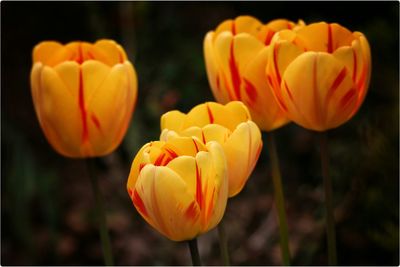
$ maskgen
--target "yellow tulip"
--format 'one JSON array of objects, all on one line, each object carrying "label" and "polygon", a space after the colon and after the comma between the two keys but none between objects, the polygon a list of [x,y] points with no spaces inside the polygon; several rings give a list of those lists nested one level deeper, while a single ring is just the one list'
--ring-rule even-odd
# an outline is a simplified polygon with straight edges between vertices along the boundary
[{"label": "yellow tulip", "polygon": [[137,96],[137,77],[133,66],[128,60],[123,48],[111,40],[100,40],[93,44],[82,42],[73,42],[63,45],[57,42],[47,41],[39,43],[33,50],[33,65],[31,73],[31,86],[34,105],[40,124],[48,141],[56,151],[65,156],[78,158],[99,156],[111,153],[120,143],[127,130],[133,111]]},{"label": "yellow tulip", "polygon": [[323,131],[337,127],[349,120],[354,115],[361,105],[366,95],[370,79],[371,65],[370,47],[367,40],[361,32],[352,32],[336,23],[328,24],[324,22],[309,25],[297,30],[287,30],[279,32],[273,37],[268,64],[266,69],[268,80],[276,98],[284,112],[291,120],[305,128],[317,131]]},{"label": "yellow tulip", "polygon": [[227,20],[221,23],[215,30],[207,33],[204,40],[204,53],[207,73],[210,86],[217,101],[223,104],[236,100],[242,101],[249,109],[253,119],[262,130],[271,131],[284,125],[290,121],[280,109],[269,86],[265,72],[265,68],[267,63],[269,47],[271,40],[275,33],[284,29],[300,28],[305,24],[300,20],[298,24],[282,19],[275,20],[264,25],[256,19],[250,16],[240,16],[233,20]]},{"label": "yellow tulip", "polygon": [[127,190],[137,210],[146,221],[163,235],[174,241],[190,240],[201,234],[210,230],[216,226],[222,218],[226,207],[228,183],[226,175],[226,162],[223,150],[217,142],[210,142],[205,145],[196,138],[184,137],[175,137],[165,142],[161,141],[151,142],[143,146],[136,156],[133,162],[127,184]]},{"label": "yellow tulip", "polygon": [[221,144],[226,156],[228,170],[229,190],[229,197],[234,196],[240,192],[244,186],[254,168],[259,157],[262,146],[261,134],[259,129],[256,124],[252,121],[248,110],[244,104],[238,101],[233,101],[225,105],[213,102],[204,103],[194,107],[187,115],[178,111],[172,111],[168,112],[161,117],[161,127],[162,131],[160,140],[168,140],[177,136],[189,136],[196,137],[205,144],[211,141],[215,141]]}]

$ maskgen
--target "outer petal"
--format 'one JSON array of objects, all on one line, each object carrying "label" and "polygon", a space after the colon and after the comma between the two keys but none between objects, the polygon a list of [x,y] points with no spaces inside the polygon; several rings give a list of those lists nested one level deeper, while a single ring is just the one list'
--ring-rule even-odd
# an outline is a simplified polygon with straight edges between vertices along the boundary
[{"label": "outer petal", "polygon": [[152,142],[148,143],[143,146],[142,147],[136,155],[132,163],[127,183],[127,185],[128,193],[130,189],[130,196],[132,196],[132,191],[135,186],[137,180],[139,175],[139,173],[143,167],[147,164],[151,163],[150,157],[149,154],[149,150],[152,146],[160,148],[166,143],[164,142],[156,141],[158,142]]},{"label": "outer petal", "polygon": [[173,241],[189,240],[195,237],[200,231],[200,225],[199,221],[200,215],[200,210],[193,196],[188,190],[188,186],[177,173],[166,167],[158,167],[151,165],[146,165],[140,173],[139,177],[135,186],[133,201],[137,209],[148,222],[161,233]]},{"label": "outer petal", "polygon": [[85,92],[85,97],[88,130],[88,133],[92,150],[89,154],[98,156],[107,154],[114,150],[120,143],[126,131],[130,121],[137,96],[137,83],[136,74],[132,65],[128,62],[116,65],[110,70],[108,75],[104,76],[108,70],[99,63],[91,61],[87,61],[82,66],[84,79],[87,86]]},{"label": "outer petal", "polygon": [[77,99],[73,97],[69,90],[59,76],[55,70],[49,67],[45,66],[42,70],[41,76],[40,109],[42,112],[41,120],[42,122],[42,126],[48,140],[59,153],[65,156],[74,157],[78,157],[82,156],[80,149],[82,144],[82,121]]},{"label": "outer petal", "polygon": [[260,21],[253,17],[249,16],[239,16],[233,20],[227,20],[221,23],[217,28],[215,32],[216,36],[217,35],[224,31],[229,31],[234,35],[241,33],[248,33],[256,37],[259,30],[259,28],[263,25]]},{"label": "outer petal", "polygon": [[221,83],[223,75],[218,74],[220,71],[214,49],[214,42],[213,40],[215,35],[214,32],[208,32],[204,40],[204,52],[205,62],[208,80],[214,96],[218,102],[223,103],[227,103],[230,99],[227,90],[223,90]]},{"label": "outer petal", "polygon": [[243,102],[248,106],[251,113],[251,116],[260,128],[267,131],[270,131],[280,127],[288,122],[290,122],[277,103],[273,94],[272,89],[267,81],[267,77],[265,71],[268,60],[270,47],[265,47],[247,66],[246,70],[243,75],[243,79],[246,92],[243,97]]},{"label": "outer petal", "polygon": [[344,46],[336,50],[333,55],[339,60],[343,62],[347,67],[355,85],[358,90],[357,92],[358,96],[358,102],[357,106],[353,112],[356,112],[363,101],[365,97],[369,84],[371,68],[370,53],[370,49],[367,41],[363,35],[359,33],[355,33],[353,34],[358,38],[352,42],[351,46]]},{"label": "outer petal", "polygon": [[247,65],[264,46],[261,42],[250,34],[244,33],[239,34],[234,37],[228,32],[224,32],[218,36],[215,42],[215,52],[218,56],[218,64],[221,68],[228,92],[229,96],[231,100],[242,100],[242,86],[241,75],[244,71]]},{"label": "outer petal", "polygon": [[177,131],[181,131],[185,120],[187,115],[177,110],[173,110],[166,113],[162,115],[160,120],[161,122],[161,130],[166,129]]},{"label": "outer petal", "polygon": [[240,192],[245,184],[254,168],[259,156],[262,146],[261,134],[256,124],[251,121],[245,123],[241,123],[231,135],[223,146],[226,156],[228,168],[229,186],[229,197],[233,197]]},{"label": "outer petal", "polygon": [[226,206],[228,194],[228,182],[226,160],[224,152],[220,144],[212,141],[207,144],[208,154],[205,152],[201,152],[196,155],[196,160],[199,171],[198,176],[201,181],[202,195],[202,201],[205,203],[202,206],[202,233],[209,231],[219,223],[223,217]]},{"label": "outer petal", "polygon": [[326,53],[306,52],[294,60],[288,67],[285,72],[282,82],[282,96],[288,109],[288,116],[295,122],[306,128],[318,131],[322,131],[336,127],[348,120],[356,104],[357,97],[352,80],[344,64],[337,60],[331,55]]},{"label": "outer petal", "polygon": [[[289,41],[284,40],[280,41],[278,39],[271,46],[269,52],[268,61],[266,69],[267,76],[267,80],[269,84],[273,91],[272,91],[278,104],[282,110],[286,110],[287,108],[282,98],[282,94],[280,88],[282,77],[288,65],[298,56],[303,53],[303,50],[296,45]],[[274,36],[278,37],[285,34],[283,31]],[[286,32],[286,33],[290,34],[294,34],[291,32]]]},{"label": "outer petal", "polygon": [[110,40],[105,39],[97,41],[94,45],[95,47],[103,51],[103,52],[108,58],[108,60],[112,66],[116,64],[125,62],[127,59],[125,52],[115,41],[111,40]]},{"label": "outer petal", "polygon": [[43,62],[41,63],[46,64],[51,57],[55,54],[57,53],[57,51],[63,48],[63,45],[57,42],[51,41],[44,41],[35,46],[33,50],[33,61],[34,63],[39,62]]}]

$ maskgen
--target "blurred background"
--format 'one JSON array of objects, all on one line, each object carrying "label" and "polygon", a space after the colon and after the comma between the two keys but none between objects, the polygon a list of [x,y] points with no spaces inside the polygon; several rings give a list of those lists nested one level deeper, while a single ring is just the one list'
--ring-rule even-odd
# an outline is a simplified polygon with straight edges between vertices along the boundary
[{"label": "blurred background", "polygon": [[[75,40],[95,41],[101,38],[111,38],[122,44],[136,68],[139,79],[139,96],[135,112],[127,134],[122,144],[113,154],[96,160],[97,172],[105,202],[114,258],[117,265],[191,265],[189,250],[185,243],[171,242],[152,229],[139,215],[133,206],[126,191],[126,183],[132,160],[140,146],[159,137],[159,118],[165,112],[175,108],[186,112],[199,103],[213,100],[205,70],[202,45],[205,34],[226,19],[246,14],[255,16],[264,23],[276,18],[302,19],[307,23],[319,21],[337,22],[350,29],[363,32],[370,42],[373,63],[370,88],[363,106],[353,119],[341,127],[329,132],[331,174],[334,184],[334,199],[336,208],[338,261],[339,265],[399,265],[399,2],[123,2],[3,2],[1,7],[1,265],[103,265],[100,242],[94,217],[94,201],[84,161],[66,158],[59,155],[50,147],[41,130],[33,108],[29,79],[32,64],[31,51],[36,44],[44,40],[56,40],[64,43]],[[290,123],[275,133],[281,165],[287,208],[293,265],[327,265],[322,183],[317,135]],[[223,219],[227,229],[232,265],[281,265],[278,232],[268,154],[264,147],[256,168],[243,191],[229,202]],[[221,265],[216,229],[198,238],[201,257],[205,265]]]}]

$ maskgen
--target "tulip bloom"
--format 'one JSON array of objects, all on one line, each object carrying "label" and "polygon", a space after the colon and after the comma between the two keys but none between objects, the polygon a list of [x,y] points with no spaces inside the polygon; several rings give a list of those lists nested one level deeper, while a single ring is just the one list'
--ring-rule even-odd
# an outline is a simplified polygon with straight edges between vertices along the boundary
[{"label": "tulip bloom", "polygon": [[370,48],[367,40],[361,32],[352,32],[336,23],[328,24],[324,22],[309,25],[294,31],[287,30],[279,32],[274,36],[271,47],[269,59],[267,66],[267,74],[270,85],[273,89],[274,94],[284,112],[291,120],[305,128],[317,131],[323,131],[337,127],[349,120],[356,112],[364,100],[370,80],[371,62]]},{"label": "tulip bloom", "polygon": [[196,138],[184,137],[176,137],[168,140],[151,142],[143,146],[136,156],[133,162],[127,184],[127,190],[137,210],[146,221],[163,235],[174,241],[190,240],[212,229],[219,223],[223,216],[227,201],[228,183],[226,175],[226,163],[224,153],[220,145],[215,142],[210,142],[205,145]]},{"label": "tulip bloom", "polygon": [[229,197],[234,196],[240,192],[244,186],[254,168],[259,157],[262,146],[262,142],[260,130],[255,123],[251,121],[251,117],[245,105],[238,101],[233,101],[224,106],[218,103],[210,102],[196,106],[187,115],[178,111],[172,111],[168,112],[161,117],[161,126],[162,132],[160,140],[168,140],[177,136],[192,136],[197,138],[206,144],[210,141],[215,141],[221,144],[225,153],[228,169],[229,191]]},{"label": "tulip bloom", "polygon": [[133,66],[128,60],[123,48],[113,41],[109,40],[100,40],[93,44],[82,42],[73,42],[63,45],[57,42],[49,41],[42,42],[33,49],[33,65],[31,73],[31,86],[34,105],[39,122],[48,141],[56,151],[65,156],[78,158],[100,156],[112,152],[120,143],[127,130],[133,111],[137,96],[137,77]]},{"label": "tulip bloom", "polygon": [[215,30],[207,33],[204,40],[204,54],[209,83],[217,101],[224,104],[236,100],[242,101],[249,109],[253,119],[262,130],[271,131],[284,125],[290,121],[288,119],[278,106],[266,78],[265,70],[269,53],[268,53],[271,40],[275,33],[281,30],[302,27],[304,23],[300,20],[298,24],[282,19],[275,20],[264,25],[255,18],[248,16],[240,16],[233,20],[227,20],[221,23]]}]

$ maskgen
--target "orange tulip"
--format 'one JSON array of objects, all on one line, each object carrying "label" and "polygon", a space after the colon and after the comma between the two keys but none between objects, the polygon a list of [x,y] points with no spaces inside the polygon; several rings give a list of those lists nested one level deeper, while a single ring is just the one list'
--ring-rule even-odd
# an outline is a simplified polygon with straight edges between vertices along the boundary
[{"label": "orange tulip", "polygon": [[123,48],[113,41],[109,40],[100,40],[93,44],[82,42],[72,42],[65,45],[51,41],[42,42],[33,49],[33,65],[31,73],[31,86],[34,105],[39,122],[47,139],[56,151],[65,156],[78,158],[100,156],[110,153],[119,145],[128,127],[133,111],[137,96],[137,78],[134,68],[127,58]]},{"label": "orange tulip", "polygon": [[247,108],[242,102],[236,101],[232,101],[225,105],[213,102],[209,102],[198,105],[186,114],[180,112],[176,110],[165,113],[161,118],[161,126],[162,132],[160,140],[168,140],[177,136],[183,136],[196,137],[205,144],[211,141],[215,141],[221,144],[226,156],[228,170],[229,190],[229,197],[235,196],[243,189],[255,166],[260,154],[262,146],[261,132],[255,123],[251,121],[251,117]]},{"label": "orange tulip", "polygon": [[196,138],[184,137],[175,137],[165,142],[161,141],[151,142],[143,146],[133,161],[127,184],[127,190],[137,210],[146,221],[163,235],[174,241],[190,240],[212,229],[219,223],[223,216],[227,202],[228,184],[226,173],[226,163],[224,153],[220,145],[216,142],[210,142],[205,145]]},{"label": "orange tulip", "polygon": [[291,120],[305,128],[317,131],[323,131],[337,127],[349,120],[354,115],[361,105],[365,97],[370,80],[371,62],[370,48],[367,40],[361,32],[352,32],[336,23],[328,24],[324,22],[309,25],[297,30],[287,30],[277,33],[273,39],[266,71],[270,85],[273,89],[274,94],[284,112]]},{"label": "orange tulip", "polygon": [[207,33],[204,40],[204,51],[207,73],[210,86],[217,101],[224,104],[230,101],[239,100],[246,104],[250,111],[252,118],[262,130],[270,131],[280,127],[289,122],[288,118],[284,114],[280,109],[274,98],[266,78],[265,69],[267,63],[269,47],[271,40],[275,33],[281,30],[302,27],[304,23],[301,20],[298,24],[282,19],[274,20],[265,25],[253,17],[247,16],[240,16],[235,19],[222,22],[215,30]]}]

